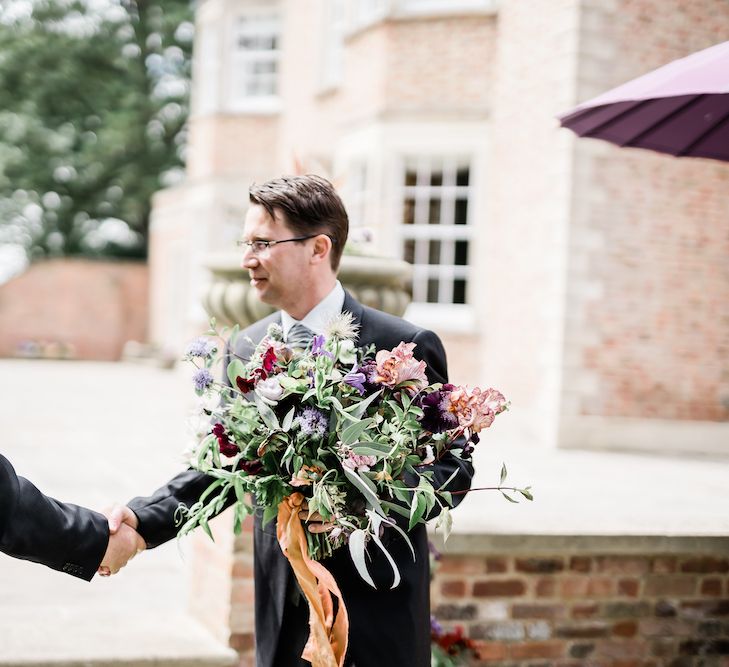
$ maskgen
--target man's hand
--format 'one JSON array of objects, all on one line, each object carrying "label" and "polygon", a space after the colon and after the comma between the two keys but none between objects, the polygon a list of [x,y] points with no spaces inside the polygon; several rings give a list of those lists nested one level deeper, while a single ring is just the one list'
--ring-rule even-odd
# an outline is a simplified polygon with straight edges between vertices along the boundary
[{"label": "man's hand", "polygon": [[146,546],[144,541],[136,531],[138,520],[133,511],[125,506],[115,505],[101,512],[108,518],[110,536],[108,547],[98,571],[101,576],[108,576],[116,573],[123,567],[138,553],[144,550]]},{"label": "man's hand", "polygon": [[334,527],[335,523],[326,521],[319,512],[309,513],[308,503],[304,501],[301,506],[298,517],[306,522],[308,531],[314,534],[330,532]]},{"label": "man's hand", "polygon": [[122,524],[115,533],[110,534],[108,546],[98,571],[101,576],[107,576],[118,573],[134,556],[145,548],[145,542],[137,532],[126,524]]}]

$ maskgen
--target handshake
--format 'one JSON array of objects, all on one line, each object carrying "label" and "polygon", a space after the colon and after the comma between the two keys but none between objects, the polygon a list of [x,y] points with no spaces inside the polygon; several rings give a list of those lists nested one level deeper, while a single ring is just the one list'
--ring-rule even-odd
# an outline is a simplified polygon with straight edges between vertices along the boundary
[{"label": "handshake", "polygon": [[109,528],[109,540],[107,548],[98,570],[98,575],[106,577],[118,573],[132,558],[146,548],[145,541],[136,530],[138,526],[138,519],[132,510],[125,506],[115,505],[102,511],[108,520]]}]

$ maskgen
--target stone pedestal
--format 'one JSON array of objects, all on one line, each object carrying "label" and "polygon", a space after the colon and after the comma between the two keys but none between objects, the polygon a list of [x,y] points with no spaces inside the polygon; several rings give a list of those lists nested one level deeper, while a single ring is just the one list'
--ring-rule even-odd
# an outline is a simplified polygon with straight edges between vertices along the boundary
[{"label": "stone pedestal", "polygon": [[[407,262],[387,258],[344,255],[340,264],[339,278],[345,288],[361,303],[401,317],[410,301],[408,286],[412,267]],[[203,297],[203,304],[209,315],[215,317],[218,323],[229,326],[237,324],[245,327],[273,312],[275,308],[261,302],[249,283],[247,271],[240,267],[240,255],[235,253],[222,253],[209,256],[206,265],[213,277],[210,287]]]}]

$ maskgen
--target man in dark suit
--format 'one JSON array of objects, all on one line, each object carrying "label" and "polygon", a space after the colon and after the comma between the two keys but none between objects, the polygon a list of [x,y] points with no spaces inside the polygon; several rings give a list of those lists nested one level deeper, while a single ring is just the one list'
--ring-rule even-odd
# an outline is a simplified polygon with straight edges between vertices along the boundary
[{"label": "man in dark suit", "polygon": [[[284,177],[252,188],[242,244],[247,248],[242,261],[261,300],[282,310],[246,328],[233,343],[236,355],[247,359],[271,322],[281,323],[286,340],[303,330],[320,334],[330,319],[342,311],[350,311],[359,327],[359,345],[375,344],[378,349],[391,349],[403,341],[416,343],[415,355],[426,362],[429,382],[447,382],[446,354],[436,334],[360,304],[344,291],[335,276],[348,231],[347,214],[341,201],[329,182],[316,176]],[[396,560],[403,580],[391,591],[392,572],[380,550],[371,549],[368,567],[377,585],[376,591],[360,579],[346,548],[324,562],[339,584],[350,616],[350,636],[346,664],[358,667],[430,667],[429,564],[426,529],[420,524],[409,534],[417,556],[414,562],[405,540],[386,531],[389,551]],[[298,595],[293,573],[278,544],[274,522],[263,528],[260,515],[256,517],[254,530],[256,646],[258,667],[302,667],[308,664],[300,658],[308,633],[308,606]],[[112,526],[123,520],[139,530],[150,548],[176,536],[174,513],[179,504],[192,505],[211,482],[209,478],[193,470],[181,473],[149,498],[136,498],[110,518]],[[438,486],[450,478],[449,491],[469,489],[473,471],[470,462],[448,454],[431,466]],[[327,529],[315,521],[308,528],[314,532]]]},{"label": "man in dark suit", "polygon": [[128,526],[122,526],[110,536],[109,523],[104,515],[76,505],[62,503],[43,494],[28,480],[18,476],[8,460],[0,454],[0,551],[13,557],[33,561],[89,581],[101,566],[115,573],[128,561],[128,554],[144,548],[144,541]]}]

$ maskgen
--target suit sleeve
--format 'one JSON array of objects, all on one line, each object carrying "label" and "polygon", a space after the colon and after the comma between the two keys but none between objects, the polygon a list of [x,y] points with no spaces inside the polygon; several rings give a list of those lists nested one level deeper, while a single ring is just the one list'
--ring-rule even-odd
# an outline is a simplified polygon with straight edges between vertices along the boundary
[{"label": "suit sleeve", "polygon": [[[425,466],[420,466],[418,470],[428,470],[434,472],[433,487],[440,488],[453,474],[453,478],[443,490],[451,492],[468,490],[471,486],[474,470],[469,456],[464,454],[462,459],[448,451],[442,458],[432,464]],[[430,383],[448,383],[448,378],[446,354],[442,343],[436,334],[427,330],[422,330],[412,339],[416,344],[415,355],[426,362],[428,379]],[[412,487],[417,485],[417,480],[413,475],[405,477],[405,483]],[[454,508],[462,501],[466,494],[459,494],[452,497]],[[427,519],[434,519],[440,513],[437,504]],[[461,442],[456,442],[453,448],[463,450],[464,443],[461,438]]]},{"label": "suit sleeve", "polygon": [[8,460],[0,455],[0,551],[14,557],[35,562],[89,581],[97,571],[108,545],[109,535],[107,519],[101,514],[76,505],[62,503],[41,493],[30,481],[17,475]]}]

